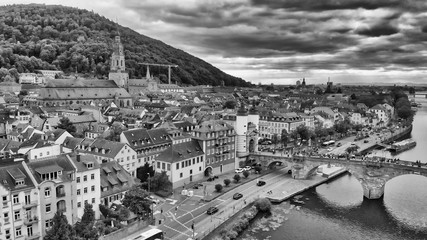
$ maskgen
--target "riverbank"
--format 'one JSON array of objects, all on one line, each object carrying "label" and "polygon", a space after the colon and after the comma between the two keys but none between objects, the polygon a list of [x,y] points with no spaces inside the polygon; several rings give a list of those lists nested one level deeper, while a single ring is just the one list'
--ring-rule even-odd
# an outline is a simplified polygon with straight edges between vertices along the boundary
[{"label": "riverbank", "polygon": [[324,171],[314,175],[310,179],[302,180],[295,179],[291,178],[285,169],[281,169],[284,173],[283,178],[273,183],[268,182],[268,191],[263,190],[259,191],[258,195],[253,197],[247,206],[243,207],[240,211],[236,211],[233,215],[228,218],[214,229],[210,234],[206,235],[203,239],[215,239],[221,230],[231,225],[238,220],[241,215],[245,213],[249,206],[257,199],[261,198],[265,198],[269,199],[272,203],[279,203],[284,201],[309,189],[313,188],[326,182],[330,181],[343,174],[348,171],[344,168],[324,165]]}]

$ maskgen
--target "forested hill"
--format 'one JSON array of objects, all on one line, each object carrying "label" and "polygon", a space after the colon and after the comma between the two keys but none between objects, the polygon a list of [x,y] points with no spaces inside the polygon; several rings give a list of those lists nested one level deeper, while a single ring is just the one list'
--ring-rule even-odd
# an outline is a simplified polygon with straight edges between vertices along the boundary
[{"label": "forested hill", "polygon": [[[128,28],[120,26],[106,18],[90,11],[74,8],[55,5],[16,5],[0,6],[0,81],[10,81],[17,80],[18,73],[25,72],[33,72],[39,69],[58,69],[70,74],[76,72],[100,78],[107,78],[109,70],[109,62],[112,51],[112,43],[119,30],[125,50],[126,67],[131,79],[145,76],[145,67],[137,63],[143,62],[167,64],[175,64],[180,67],[172,69],[172,81],[184,84],[195,85],[220,85],[222,81],[229,86],[249,86],[250,83],[227,74],[206,62],[183,51],[172,47],[162,42],[140,34]],[[150,73],[160,77],[161,81],[166,81],[167,69],[162,67],[150,67]]]}]

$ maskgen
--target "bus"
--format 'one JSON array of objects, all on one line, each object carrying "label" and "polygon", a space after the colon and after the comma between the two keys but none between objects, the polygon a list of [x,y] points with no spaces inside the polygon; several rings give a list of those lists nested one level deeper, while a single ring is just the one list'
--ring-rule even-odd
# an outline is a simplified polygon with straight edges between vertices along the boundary
[{"label": "bus", "polygon": [[330,140],[330,141],[323,142],[322,145],[323,146],[325,147],[330,146],[335,144],[335,141],[334,140]]},{"label": "bus", "polygon": [[161,230],[156,228],[152,228],[142,233],[136,237],[131,240],[163,240],[164,238],[163,230],[162,232]]}]

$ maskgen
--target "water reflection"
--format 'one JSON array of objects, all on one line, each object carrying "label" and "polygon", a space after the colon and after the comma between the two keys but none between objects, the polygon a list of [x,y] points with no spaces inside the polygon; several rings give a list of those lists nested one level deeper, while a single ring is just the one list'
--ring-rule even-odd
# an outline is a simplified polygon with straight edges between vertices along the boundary
[{"label": "water reflection", "polygon": [[338,184],[332,182],[320,185],[315,190],[320,199],[327,204],[335,207],[339,207],[350,208],[355,207],[361,204],[363,200],[363,189],[361,185],[357,179],[348,174],[343,176],[339,179],[340,183]]},{"label": "water reflection", "polygon": [[395,218],[410,228],[417,229],[424,231],[427,231],[427,204],[425,204],[427,197],[427,177],[416,175],[403,175],[390,180],[387,182],[384,195],[384,203],[388,212]]}]

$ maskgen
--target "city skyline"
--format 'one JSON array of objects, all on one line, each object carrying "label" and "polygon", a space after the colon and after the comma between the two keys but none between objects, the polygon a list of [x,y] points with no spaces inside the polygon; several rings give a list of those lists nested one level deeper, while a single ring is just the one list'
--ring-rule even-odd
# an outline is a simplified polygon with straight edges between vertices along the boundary
[{"label": "city skyline", "polygon": [[257,0],[209,1],[123,1],[119,0],[101,1],[74,1],[70,3],[57,0],[31,1],[24,0],[12,1],[6,0],[2,4],[29,3],[58,4],[91,10],[139,33],[162,41],[172,46],[183,50],[212,64],[227,73],[255,83],[293,84],[299,79],[306,78],[308,83],[322,84],[329,80],[345,84],[359,83],[422,84],[426,69],[423,65],[423,59],[427,54],[424,41],[427,37],[427,15],[423,13],[427,6],[423,1],[367,1],[363,0],[339,1],[270,1],[266,3]]}]

